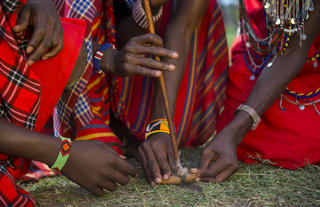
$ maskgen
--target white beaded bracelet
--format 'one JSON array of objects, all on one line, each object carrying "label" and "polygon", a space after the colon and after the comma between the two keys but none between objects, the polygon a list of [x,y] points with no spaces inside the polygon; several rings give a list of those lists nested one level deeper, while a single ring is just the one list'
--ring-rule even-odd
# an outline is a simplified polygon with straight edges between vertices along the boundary
[{"label": "white beaded bracelet", "polygon": [[[137,0],[134,5],[132,9],[132,14],[133,18],[135,21],[141,28],[146,29],[148,28],[148,24],[145,11],[142,5],[142,0]],[[159,20],[161,16],[163,11],[163,8],[162,5],[157,14],[158,15],[153,16],[153,21],[155,22]]]}]

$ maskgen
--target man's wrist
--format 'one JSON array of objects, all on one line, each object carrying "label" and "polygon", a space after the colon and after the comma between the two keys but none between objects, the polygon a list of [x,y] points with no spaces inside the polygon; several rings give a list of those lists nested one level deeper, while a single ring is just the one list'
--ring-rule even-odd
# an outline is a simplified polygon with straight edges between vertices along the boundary
[{"label": "man's wrist", "polygon": [[232,136],[236,144],[239,145],[247,133],[249,131],[252,124],[252,120],[249,114],[244,111],[239,111],[234,118],[230,123],[227,127],[226,125],[227,130],[231,132],[234,135]]},{"label": "man's wrist", "polygon": [[36,156],[33,160],[36,160],[45,163],[49,166],[51,166],[55,161],[59,153],[60,143],[61,145],[60,139],[51,137],[47,139],[46,143],[47,147],[43,145],[42,149],[37,150],[38,152]]},{"label": "man's wrist", "polygon": [[107,48],[109,49],[106,49],[103,55],[100,63],[100,67],[103,72],[108,73],[112,72],[113,73],[115,69],[114,70],[115,64],[115,58],[117,58],[118,53],[116,49],[111,48]]}]

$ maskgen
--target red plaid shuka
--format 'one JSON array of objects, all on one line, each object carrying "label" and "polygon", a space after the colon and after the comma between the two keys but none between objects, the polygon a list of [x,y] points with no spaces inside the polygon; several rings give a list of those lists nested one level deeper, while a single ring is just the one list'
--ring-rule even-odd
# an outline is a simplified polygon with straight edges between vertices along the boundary
[{"label": "red plaid shuka", "polygon": [[[17,13],[26,2],[25,0],[2,0],[0,3],[0,96],[1,100],[0,105],[0,116],[10,122],[16,125],[22,126],[34,131],[39,131],[52,112],[55,105],[58,101],[68,80],[80,51],[85,31],[85,22],[80,20],[64,19],[61,20],[64,32],[64,42],[63,49],[58,55],[51,59],[43,61],[38,61],[30,68],[26,63],[26,54],[24,49],[26,45],[27,40],[23,39],[23,34],[14,34],[11,29],[16,25]],[[29,206],[34,206],[35,202],[29,193],[17,186],[16,181],[26,174],[30,164],[30,160],[0,154],[0,206],[16,206],[20,207]],[[70,92],[66,92],[61,98],[67,106],[73,108],[71,100],[67,95]],[[85,83],[85,76],[83,76],[79,83]],[[91,70],[86,70],[83,75],[90,74]],[[77,100],[77,93],[72,93],[75,100]],[[74,87],[79,89],[78,84]],[[77,90],[78,94],[82,92]]]},{"label": "red plaid shuka", "polygon": [[[26,55],[24,51],[21,47],[22,39],[18,39],[12,32],[12,29],[16,22],[16,12],[22,5],[26,3],[26,0],[2,0],[0,4],[0,55],[0,92],[1,96],[0,111],[1,117],[6,119],[10,122],[34,130],[36,119],[40,104],[40,83],[37,77],[26,64]],[[0,206],[34,206],[35,202],[28,193],[16,186],[16,177],[13,176],[14,171],[20,171],[16,174],[22,174],[26,169],[13,170],[12,168],[7,168],[4,163],[0,163]],[[4,160],[9,157],[5,155],[0,155],[0,160]],[[24,160],[17,160],[14,162],[28,162]]]},{"label": "red plaid shuka", "polygon": [[19,47],[22,39],[17,39],[10,29],[15,25],[16,15],[16,10],[27,1],[25,0],[6,0],[1,1],[0,14],[0,25],[1,29],[0,36],[1,34],[0,47],[1,52],[0,65],[0,91],[1,95],[0,112],[1,117],[5,118],[9,121],[21,126],[23,126],[32,130],[34,129],[40,102],[40,83],[37,77],[26,64],[26,55],[24,50]]}]

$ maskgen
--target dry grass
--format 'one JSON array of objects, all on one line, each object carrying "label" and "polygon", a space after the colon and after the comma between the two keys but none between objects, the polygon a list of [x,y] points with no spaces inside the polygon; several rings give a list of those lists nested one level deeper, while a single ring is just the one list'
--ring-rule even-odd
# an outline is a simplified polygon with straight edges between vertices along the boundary
[{"label": "dry grass", "polygon": [[[320,168],[317,166],[310,166],[300,169],[294,171],[277,168],[262,164],[249,165],[241,163],[239,171],[227,181],[219,184],[215,183],[198,183],[187,186],[173,186],[163,185],[152,188],[146,183],[142,170],[138,163],[131,161],[140,169],[140,177],[131,180],[129,184],[125,186],[120,186],[118,190],[114,193],[106,192],[103,197],[97,198],[62,176],[54,178],[47,178],[35,184],[24,185],[35,197],[39,206],[65,206],[69,207],[86,206],[320,206]],[[186,161],[185,165],[192,167],[197,165],[199,158],[200,150],[185,149],[182,154],[182,160]]]}]

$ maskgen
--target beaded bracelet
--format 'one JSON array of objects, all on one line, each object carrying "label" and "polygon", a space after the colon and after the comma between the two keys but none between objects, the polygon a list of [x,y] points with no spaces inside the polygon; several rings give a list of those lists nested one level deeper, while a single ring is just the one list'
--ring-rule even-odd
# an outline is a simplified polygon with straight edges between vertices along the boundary
[{"label": "beaded bracelet", "polygon": [[[145,10],[143,8],[142,4],[142,0],[137,0],[134,5],[132,9],[132,16],[135,21],[138,25],[144,29],[147,29],[148,27],[148,22],[146,16]],[[163,7],[161,5],[161,7],[156,15],[152,17],[154,22],[158,21],[159,20],[161,16],[163,11]]]},{"label": "beaded bracelet", "polygon": [[163,133],[170,134],[169,126],[167,120],[168,119],[157,119],[152,121],[147,125],[145,137],[145,141],[146,140],[148,139],[150,135],[157,133]]},{"label": "beaded bracelet", "polygon": [[68,138],[67,138],[60,136],[61,142],[60,150],[57,158],[53,165],[50,167],[53,169],[57,169],[55,170],[61,171],[65,165],[68,159],[69,155],[71,151],[71,140]]},{"label": "beaded bracelet", "polygon": [[93,68],[95,72],[99,73],[103,72],[102,71],[100,67],[101,60],[103,56],[105,51],[110,48],[111,48],[115,49],[114,45],[107,43],[103,45],[97,50],[97,51],[94,56],[93,61]]}]

